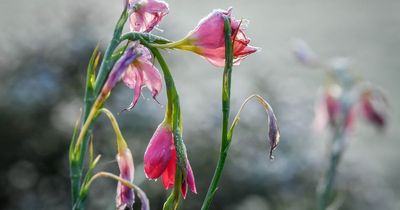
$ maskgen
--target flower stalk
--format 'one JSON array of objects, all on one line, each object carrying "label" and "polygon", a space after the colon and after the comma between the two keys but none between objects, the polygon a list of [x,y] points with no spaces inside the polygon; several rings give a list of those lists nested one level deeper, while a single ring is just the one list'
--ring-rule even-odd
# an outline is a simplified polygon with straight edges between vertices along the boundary
[{"label": "flower stalk", "polygon": [[228,16],[224,16],[225,47],[225,56],[226,56],[224,72],[223,72],[222,95],[222,112],[223,116],[222,121],[222,129],[220,153],[217,165],[210,185],[202,205],[201,210],[207,210],[211,203],[218,187],[219,182],[222,175],[223,170],[230,145],[230,140],[228,137],[230,106],[231,84],[231,80],[233,61],[233,54],[231,36],[230,18]]}]

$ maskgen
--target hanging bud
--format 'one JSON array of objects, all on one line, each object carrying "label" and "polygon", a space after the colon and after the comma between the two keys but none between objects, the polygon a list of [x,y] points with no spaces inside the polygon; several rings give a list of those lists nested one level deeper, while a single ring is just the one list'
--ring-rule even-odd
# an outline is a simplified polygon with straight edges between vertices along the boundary
[{"label": "hanging bud", "polygon": [[[158,127],[150,141],[145,152],[144,157],[144,169],[146,177],[150,179],[158,179],[161,175],[163,185],[165,189],[169,189],[173,187],[175,183],[175,179],[177,164],[177,159],[176,148],[174,144],[174,140],[172,131],[170,125],[163,123],[158,126]],[[196,193],[196,188],[192,169],[188,160],[186,160],[186,169],[185,176],[182,183],[182,194],[184,198],[186,196],[187,186],[189,186],[189,188],[192,192]]]},{"label": "hanging bud", "polygon": [[[128,148],[125,148],[124,150],[120,152],[116,155],[116,159],[119,167],[120,173],[119,177],[129,182],[133,182],[134,176],[134,167],[133,160],[131,152]],[[134,203],[134,193],[133,189],[129,187],[124,185],[120,182],[118,182],[117,191],[116,201],[116,205],[118,210],[132,209],[132,207]]]},{"label": "hanging bud", "polygon": [[275,116],[271,107],[269,106],[270,109],[268,110],[269,128],[269,135],[270,151],[269,155],[270,159],[273,159],[274,157],[272,154],[273,150],[275,150],[280,140],[280,134],[279,129],[277,124],[277,120]]}]

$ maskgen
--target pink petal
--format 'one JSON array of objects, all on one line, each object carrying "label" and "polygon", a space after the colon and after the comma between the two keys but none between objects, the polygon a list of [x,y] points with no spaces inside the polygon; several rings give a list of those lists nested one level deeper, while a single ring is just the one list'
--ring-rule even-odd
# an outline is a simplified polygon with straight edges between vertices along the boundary
[{"label": "pink petal", "polygon": [[163,17],[168,14],[169,10],[168,8],[168,4],[162,1],[154,0],[149,0],[145,1],[131,1],[131,5],[137,4],[141,4],[138,7],[139,9],[133,12],[130,17],[129,19],[130,25],[130,27],[132,31],[141,32],[150,32],[155,26],[159,24]]},{"label": "pink petal", "polygon": [[170,162],[173,157],[175,151],[175,147],[173,143],[173,137],[170,128],[167,128],[162,125],[160,125],[155,132],[148,145],[144,155],[144,167],[145,173],[147,178],[152,179],[156,179],[160,177],[166,169]]},{"label": "pink petal", "polygon": [[162,175],[162,181],[165,189],[169,189],[173,187],[174,186],[176,170],[176,152],[175,147],[172,152],[171,158],[166,169]]},{"label": "pink petal", "polygon": [[143,84],[143,75],[142,71],[138,70],[135,64],[132,64],[125,74],[123,80],[126,85],[130,88],[134,90],[134,96],[133,100],[129,106],[126,110],[131,110],[136,104],[139,98],[141,93],[141,89]]},{"label": "pink petal", "polygon": [[194,177],[192,169],[190,164],[188,160],[186,164],[187,175],[186,179],[190,189],[193,193],[197,193],[197,191]]},{"label": "pink petal", "polygon": [[152,93],[153,98],[161,91],[162,85],[162,81],[161,76],[158,70],[153,64],[148,61],[145,61],[140,64],[143,72],[143,82],[146,86]]}]

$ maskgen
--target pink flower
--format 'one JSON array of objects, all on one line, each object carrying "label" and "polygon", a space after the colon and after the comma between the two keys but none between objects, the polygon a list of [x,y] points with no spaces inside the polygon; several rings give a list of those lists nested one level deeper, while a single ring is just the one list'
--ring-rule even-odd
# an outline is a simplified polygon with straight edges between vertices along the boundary
[{"label": "pink flower", "polygon": [[163,17],[168,14],[169,10],[167,2],[156,0],[129,0],[129,4],[132,9],[132,13],[129,18],[130,25],[131,31],[142,32],[150,32],[155,26],[159,24]]},{"label": "pink flower", "polygon": [[[133,160],[131,152],[127,147],[124,152],[118,153],[116,157],[118,164],[120,172],[120,177],[125,180],[132,182],[134,178],[134,167]],[[130,209],[133,205],[135,200],[134,197],[134,192],[131,188],[124,185],[119,182],[118,181],[117,192],[116,200],[117,208],[119,210]]]},{"label": "pink flower", "polygon": [[141,55],[141,56],[132,62],[127,68],[122,79],[123,81],[129,88],[134,90],[134,97],[132,102],[126,110],[131,110],[136,104],[140,96],[142,87],[145,86],[150,90],[154,99],[158,94],[161,90],[162,84],[161,76],[159,72],[152,62],[152,58],[149,50],[141,45],[138,45],[137,49]]},{"label": "pink flower", "polygon": [[328,115],[328,119],[331,124],[335,124],[335,122],[339,113],[340,113],[340,104],[339,99],[332,94],[328,92],[327,92],[325,96],[325,100],[326,110]]},{"label": "pink flower", "polygon": [[225,65],[225,50],[224,27],[224,16],[229,16],[231,21],[232,38],[233,46],[234,64],[238,65],[242,59],[258,50],[258,48],[249,45],[250,41],[245,35],[243,27],[242,20],[238,20],[231,16],[231,8],[226,11],[224,10],[215,10],[199,22],[197,27],[186,36],[176,47],[182,49],[192,51],[204,57],[215,66],[222,67]]},{"label": "pink flower", "polygon": [[385,126],[386,122],[386,115],[385,110],[387,105],[385,99],[383,95],[378,94],[378,92],[374,93],[373,91],[367,90],[362,94],[360,104],[362,113],[365,118],[370,122],[375,125],[379,128],[383,128]]},{"label": "pink flower", "polygon": [[[161,124],[155,132],[148,145],[144,155],[144,169],[146,177],[150,179],[158,179],[161,175],[163,184],[165,189],[169,189],[173,187],[175,182],[175,177],[177,166],[177,158],[173,135],[171,128],[167,125]],[[188,160],[186,160],[186,174],[183,180],[181,187],[183,197],[186,197],[187,187],[188,185],[192,192],[196,193],[196,188],[192,169]]]}]

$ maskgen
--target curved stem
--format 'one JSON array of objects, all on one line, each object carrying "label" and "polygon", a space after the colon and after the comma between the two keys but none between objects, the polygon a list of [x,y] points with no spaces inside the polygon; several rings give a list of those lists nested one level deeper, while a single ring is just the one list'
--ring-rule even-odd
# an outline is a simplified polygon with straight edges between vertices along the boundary
[{"label": "curved stem", "polygon": [[111,123],[113,128],[116,135],[117,141],[118,153],[123,153],[127,147],[127,143],[125,141],[121,132],[117,121],[114,116],[109,110],[105,108],[102,108],[97,111],[99,112],[103,112],[109,119]]},{"label": "curved stem", "polygon": [[[240,118],[240,115],[245,106],[251,99],[256,98],[260,104],[262,104],[265,109],[267,112],[271,112],[273,113],[272,107],[269,104],[269,103],[264,100],[260,95],[256,94],[252,94],[247,98],[245,100],[241,105],[238,111],[233,120],[233,122],[229,130],[230,135],[232,134],[233,130],[237,124]],[[230,141],[230,138],[229,139]]]},{"label": "curved stem", "polygon": [[211,203],[217,189],[221,177],[225,162],[228,152],[230,144],[228,137],[228,130],[230,107],[231,83],[231,79],[233,60],[233,55],[231,35],[230,18],[224,15],[225,48],[225,56],[226,58],[224,71],[223,75],[222,94],[222,111],[223,115],[222,122],[222,127],[221,146],[219,159],[213,177],[202,206],[201,210],[207,210]]}]

